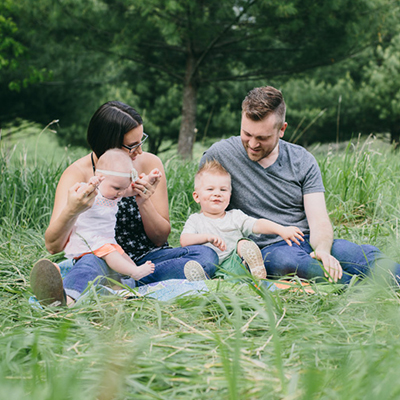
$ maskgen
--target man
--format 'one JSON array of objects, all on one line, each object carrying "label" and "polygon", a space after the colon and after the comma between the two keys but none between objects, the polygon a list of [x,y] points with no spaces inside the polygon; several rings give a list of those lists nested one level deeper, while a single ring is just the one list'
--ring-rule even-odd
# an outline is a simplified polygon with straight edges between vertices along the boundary
[{"label": "man", "polygon": [[369,245],[358,245],[345,240],[333,240],[333,230],[326,208],[323,183],[320,170],[314,157],[302,147],[281,140],[287,127],[285,120],[286,106],[281,92],[270,86],[252,89],[242,103],[242,115],[240,136],[227,139],[214,144],[203,155],[201,165],[207,159],[217,159],[232,176],[232,194],[229,209],[238,209],[255,218],[265,218],[285,226],[294,225],[301,229],[305,235],[305,240],[299,245],[290,246],[277,235],[265,235],[251,237],[261,248],[268,277],[276,277],[295,274],[302,278],[308,279],[325,276],[332,282],[348,283],[353,275],[367,275],[377,259],[384,257],[376,247]]}]

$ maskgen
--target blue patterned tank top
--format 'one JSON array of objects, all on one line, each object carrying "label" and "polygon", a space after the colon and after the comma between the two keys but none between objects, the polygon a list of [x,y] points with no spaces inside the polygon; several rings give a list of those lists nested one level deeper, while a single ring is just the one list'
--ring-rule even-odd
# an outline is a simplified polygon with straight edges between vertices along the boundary
[{"label": "blue patterned tank top", "polygon": [[[152,250],[158,248],[146,235],[139,210],[135,197],[126,197],[121,199],[118,205],[117,220],[115,231],[115,236],[118,243],[133,261],[137,261]],[[166,242],[161,248],[169,247],[168,242]]]}]

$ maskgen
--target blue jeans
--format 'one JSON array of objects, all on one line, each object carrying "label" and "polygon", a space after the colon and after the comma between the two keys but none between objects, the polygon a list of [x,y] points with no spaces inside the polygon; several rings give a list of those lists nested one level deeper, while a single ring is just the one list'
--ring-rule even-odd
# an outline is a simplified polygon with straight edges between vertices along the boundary
[{"label": "blue jeans", "polygon": [[208,247],[201,245],[194,245],[194,246],[171,248],[155,250],[149,253],[137,262],[137,265],[141,265],[150,259],[155,265],[155,271],[151,274],[138,281],[123,276],[108,267],[105,261],[91,254],[86,255],[79,259],[65,277],[63,282],[66,294],[76,300],[86,288],[89,282],[96,280],[96,284],[108,284],[108,277],[126,285],[133,288],[133,287],[155,282],[172,279],[185,279],[184,270],[184,266],[188,260],[193,260],[199,262],[208,276],[212,277],[216,270],[216,265],[218,265],[218,257],[214,250]]},{"label": "blue jeans", "polygon": [[[265,247],[261,251],[263,256],[268,278],[277,278],[289,275],[296,275],[301,278],[308,279],[317,278],[317,281],[324,280],[324,272],[319,261],[313,258],[309,255],[313,250],[309,243],[309,235],[304,235],[304,242],[300,242],[300,245],[293,244],[292,246],[287,245],[285,241],[281,241]],[[376,261],[390,262],[390,268],[394,271],[400,271],[400,265],[394,262],[389,260],[381,253],[379,249],[371,245],[359,245],[342,239],[338,239],[333,242],[331,253],[340,263],[343,270],[343,275],[338,283],[349,283],[353,275],[358,275],[362,277],[370,275],[375,266]]]}]

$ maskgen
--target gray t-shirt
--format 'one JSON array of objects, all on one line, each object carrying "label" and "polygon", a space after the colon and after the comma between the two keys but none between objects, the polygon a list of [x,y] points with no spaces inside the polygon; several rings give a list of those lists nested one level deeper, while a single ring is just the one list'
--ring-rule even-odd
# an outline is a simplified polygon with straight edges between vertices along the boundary
[{"label": "gray t-shirt", "polygon": [[207,217],[201,213],[191,214],[185,224],[182,234],[188,233],[191,234],[212,234],[221,237],[225,242],[226,246],[226,250],[222,251],[210,243],[205,243],[205,245],[210,247],[218,253],[220,263],[227,259],[233,251],[236,251],[236,244],[238,240],[244,237],[247,237],[252,234],[254,225],[257,220],[254,218],[248,216],[239,210],[231,210],[226,213],[224,217],[215,219]]},{"label": "gray t-shirt", "polygon": [[[295,145],[282,140],[279,141],[279,154],[275,163],[265,169],[258,163],[249,159],[239,136],[222,140],[211,146],[203,155],[200,164],[204,163],[206,159],[217,159],[231,175],[232,181],[232,195],[228,209],[240,209],[246,214],[257,219],[264,218],[285,226],[298,226],[306,235],[310,232],[304,209],[303,196],[307,194],[325,191],[319,167],[313,155],[299,145]],[[279,241],[283,239],[276,235],[250,236],[257,244],[262,247]]]}]

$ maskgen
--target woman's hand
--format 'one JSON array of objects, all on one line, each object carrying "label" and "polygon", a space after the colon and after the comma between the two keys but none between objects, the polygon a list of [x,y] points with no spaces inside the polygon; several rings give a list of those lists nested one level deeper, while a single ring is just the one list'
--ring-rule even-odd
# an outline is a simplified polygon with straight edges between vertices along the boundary
[{"label": "woman's hand", "polygon": [[98,186],[104,178],[102,177],[94,177],[90,178],[88,183],[75,183],[71,186],[71,180],[75,181],[83,178],[74,174],[68,174],[64,173],[57,187],[55,203],[49,226],[45,233],[45,239],[46,247],[51,254],[57,253],[63,250],[68,240],[70,234],[75,222],[79,215],[91,207],[98,192],[97,190]]},{"label": "woman's hand", "polygon": [[139,178],[133,185],[132,192],[136,197],[136,202],[138,206],[145,232],[149,239],[157,246],[161,246],[166,242],[171,229],[169,218],[168,193],[167,188],[167,183],[162,162],[157,156],[144,152],[135,161],[134,166],[137,171],[141,171]]},{"label": "woman's hand", "polygon": [[104,177],[92,177],[88,183],[77,183],[71,187],[68,191],[67,207],[70,209],[70,213],[74,216],[82,213],[93,206],[94,200],[98,193],[97,189]]}]

